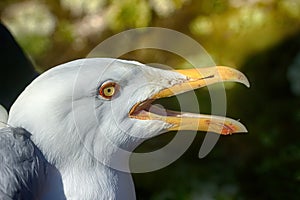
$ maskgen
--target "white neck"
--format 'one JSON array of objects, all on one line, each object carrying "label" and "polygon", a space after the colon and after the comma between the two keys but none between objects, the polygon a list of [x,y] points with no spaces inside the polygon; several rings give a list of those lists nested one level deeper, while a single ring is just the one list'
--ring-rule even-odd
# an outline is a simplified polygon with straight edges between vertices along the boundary
[{"label": "white neck", "polygon": [[110,168],[101,164],[97,164],[97,165],[89,167],[75,166],[66,170],[61,172],[65,195],[67,199],[81,200],[104,199],[102,200],[111,199],[135,199],[135,195],[134,186],[131,175],[128,173],[121,172]]}]

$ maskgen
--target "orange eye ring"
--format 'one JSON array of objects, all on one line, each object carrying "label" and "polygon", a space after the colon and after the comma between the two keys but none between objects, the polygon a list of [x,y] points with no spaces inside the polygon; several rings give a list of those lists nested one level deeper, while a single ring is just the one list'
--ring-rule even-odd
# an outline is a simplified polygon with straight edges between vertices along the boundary
[{"label": "orange eye ring", "polygon": [[113,82],[105,82],[107,83],[103,83],[99,89],[99,95],[106,99],[110,100],[117,92],[119,88],[117,83]]}]

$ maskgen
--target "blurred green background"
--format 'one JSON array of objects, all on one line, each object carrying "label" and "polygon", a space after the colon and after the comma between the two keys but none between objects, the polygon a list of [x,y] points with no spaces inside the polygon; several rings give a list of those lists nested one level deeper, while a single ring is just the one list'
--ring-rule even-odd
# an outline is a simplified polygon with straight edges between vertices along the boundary
[{"label": "blurred green background", "polygon": [[[213,150],[203,159],[198,159],[198,152],[205,133],[199,133],[193,144],[181,158],[166,168],[154,172],[134,175],[137,195],[138,199],[188,199],[299,199],[300,195],[300,0],[87,0],[0,0],[0,17],[35,64],[36,68],[41,72],[58,64],[86,56],[100,42],[113,35],[132,28],[153,26],[169,28],[186,34],[199,42],[208,52],[217,64],[235,67],[247,75],[252,87],[248,89],[236,84],[227,88],[228,110],[227,115],[236,119],[240,118],[247,127],[250,133],[230,136],[222,136]],[[150,61],[179,67],[185,65],[184,61],[166,55],[159,51],[140,52],[138,51],[125,56],[127,58],[146,62]],[[140,149],[149,149],[166,144],[173,137],[170,133],[146,142]],[[201,106],[201,111],[210,112],[209,94],[205,89],[197,91]]]}]

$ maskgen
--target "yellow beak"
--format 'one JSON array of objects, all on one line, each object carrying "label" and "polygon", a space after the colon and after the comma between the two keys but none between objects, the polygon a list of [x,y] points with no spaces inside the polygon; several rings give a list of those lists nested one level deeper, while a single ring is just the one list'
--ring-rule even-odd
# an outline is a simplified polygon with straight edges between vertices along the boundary
[{"label": "yellow beak", "polygon": [[[167,110],[162,112],[160,108],[150,104],[156,99],[173,96],[182,93],[210,85],[214,83],[227,81],[234,82],[239,82],[249,87],[249,83],[244,74],[235,69],[222,66],[215,67],[201,68],[182,70],[174,70],[186,77],[186,81],[164,89],[155,94],[150,98],[133,106],[133,107],[129,113],[129,117],[144,120],[161,120],[171,125],[168,131],[181,130],[190,130],[209,131],[225,135],[240,132],[248,132],[244,125],[237,121],[229,118],[218,116],[189,113],[178,112]],[[150,105],[151,107],[151,113],[149,110]],[[165,113],[161,115],[159,113]]]}]

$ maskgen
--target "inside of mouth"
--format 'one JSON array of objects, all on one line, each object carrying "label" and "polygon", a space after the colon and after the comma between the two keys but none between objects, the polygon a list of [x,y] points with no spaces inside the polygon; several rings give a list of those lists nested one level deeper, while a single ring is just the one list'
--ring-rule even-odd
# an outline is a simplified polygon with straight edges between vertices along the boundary
[{"label": "inside of mouth", "polygon": [[131,115],[136,116],[148,115],[149,113],[152,114],[160,116],[166,116],[171,117],[169,116],[175,117],[179,117],[181,116],[181,112],[174,111],[166,109],[161,104],[157,104],[157,100],[151,99],[142,102],[133,109],[133,112],[131,112]]},{"label": "inside of mouth", "polygon": [[131,113],[129,114],[133,117],[137,117],[139,119],[143,119],[147,120],[150,119],[154,119],[163,120],[164,117],[188,118],[194,118],[201,119],[205,121],[209,124],[213,127],[213,130],[218,130],[220,131],[216,131],[221,134],[226,135],[234,133],[236,129],[235,125],[227,122],[225,122],[226,117],[213,116],[209,116],[212,118],[206,118],[210,115],[203,115],[199,113],[192,113],[176,111],[168,110],[164,108],[161,104],[156,104],[159,102],[152,100],[154,99],[150,99],[140,103],[133,108]]}]

